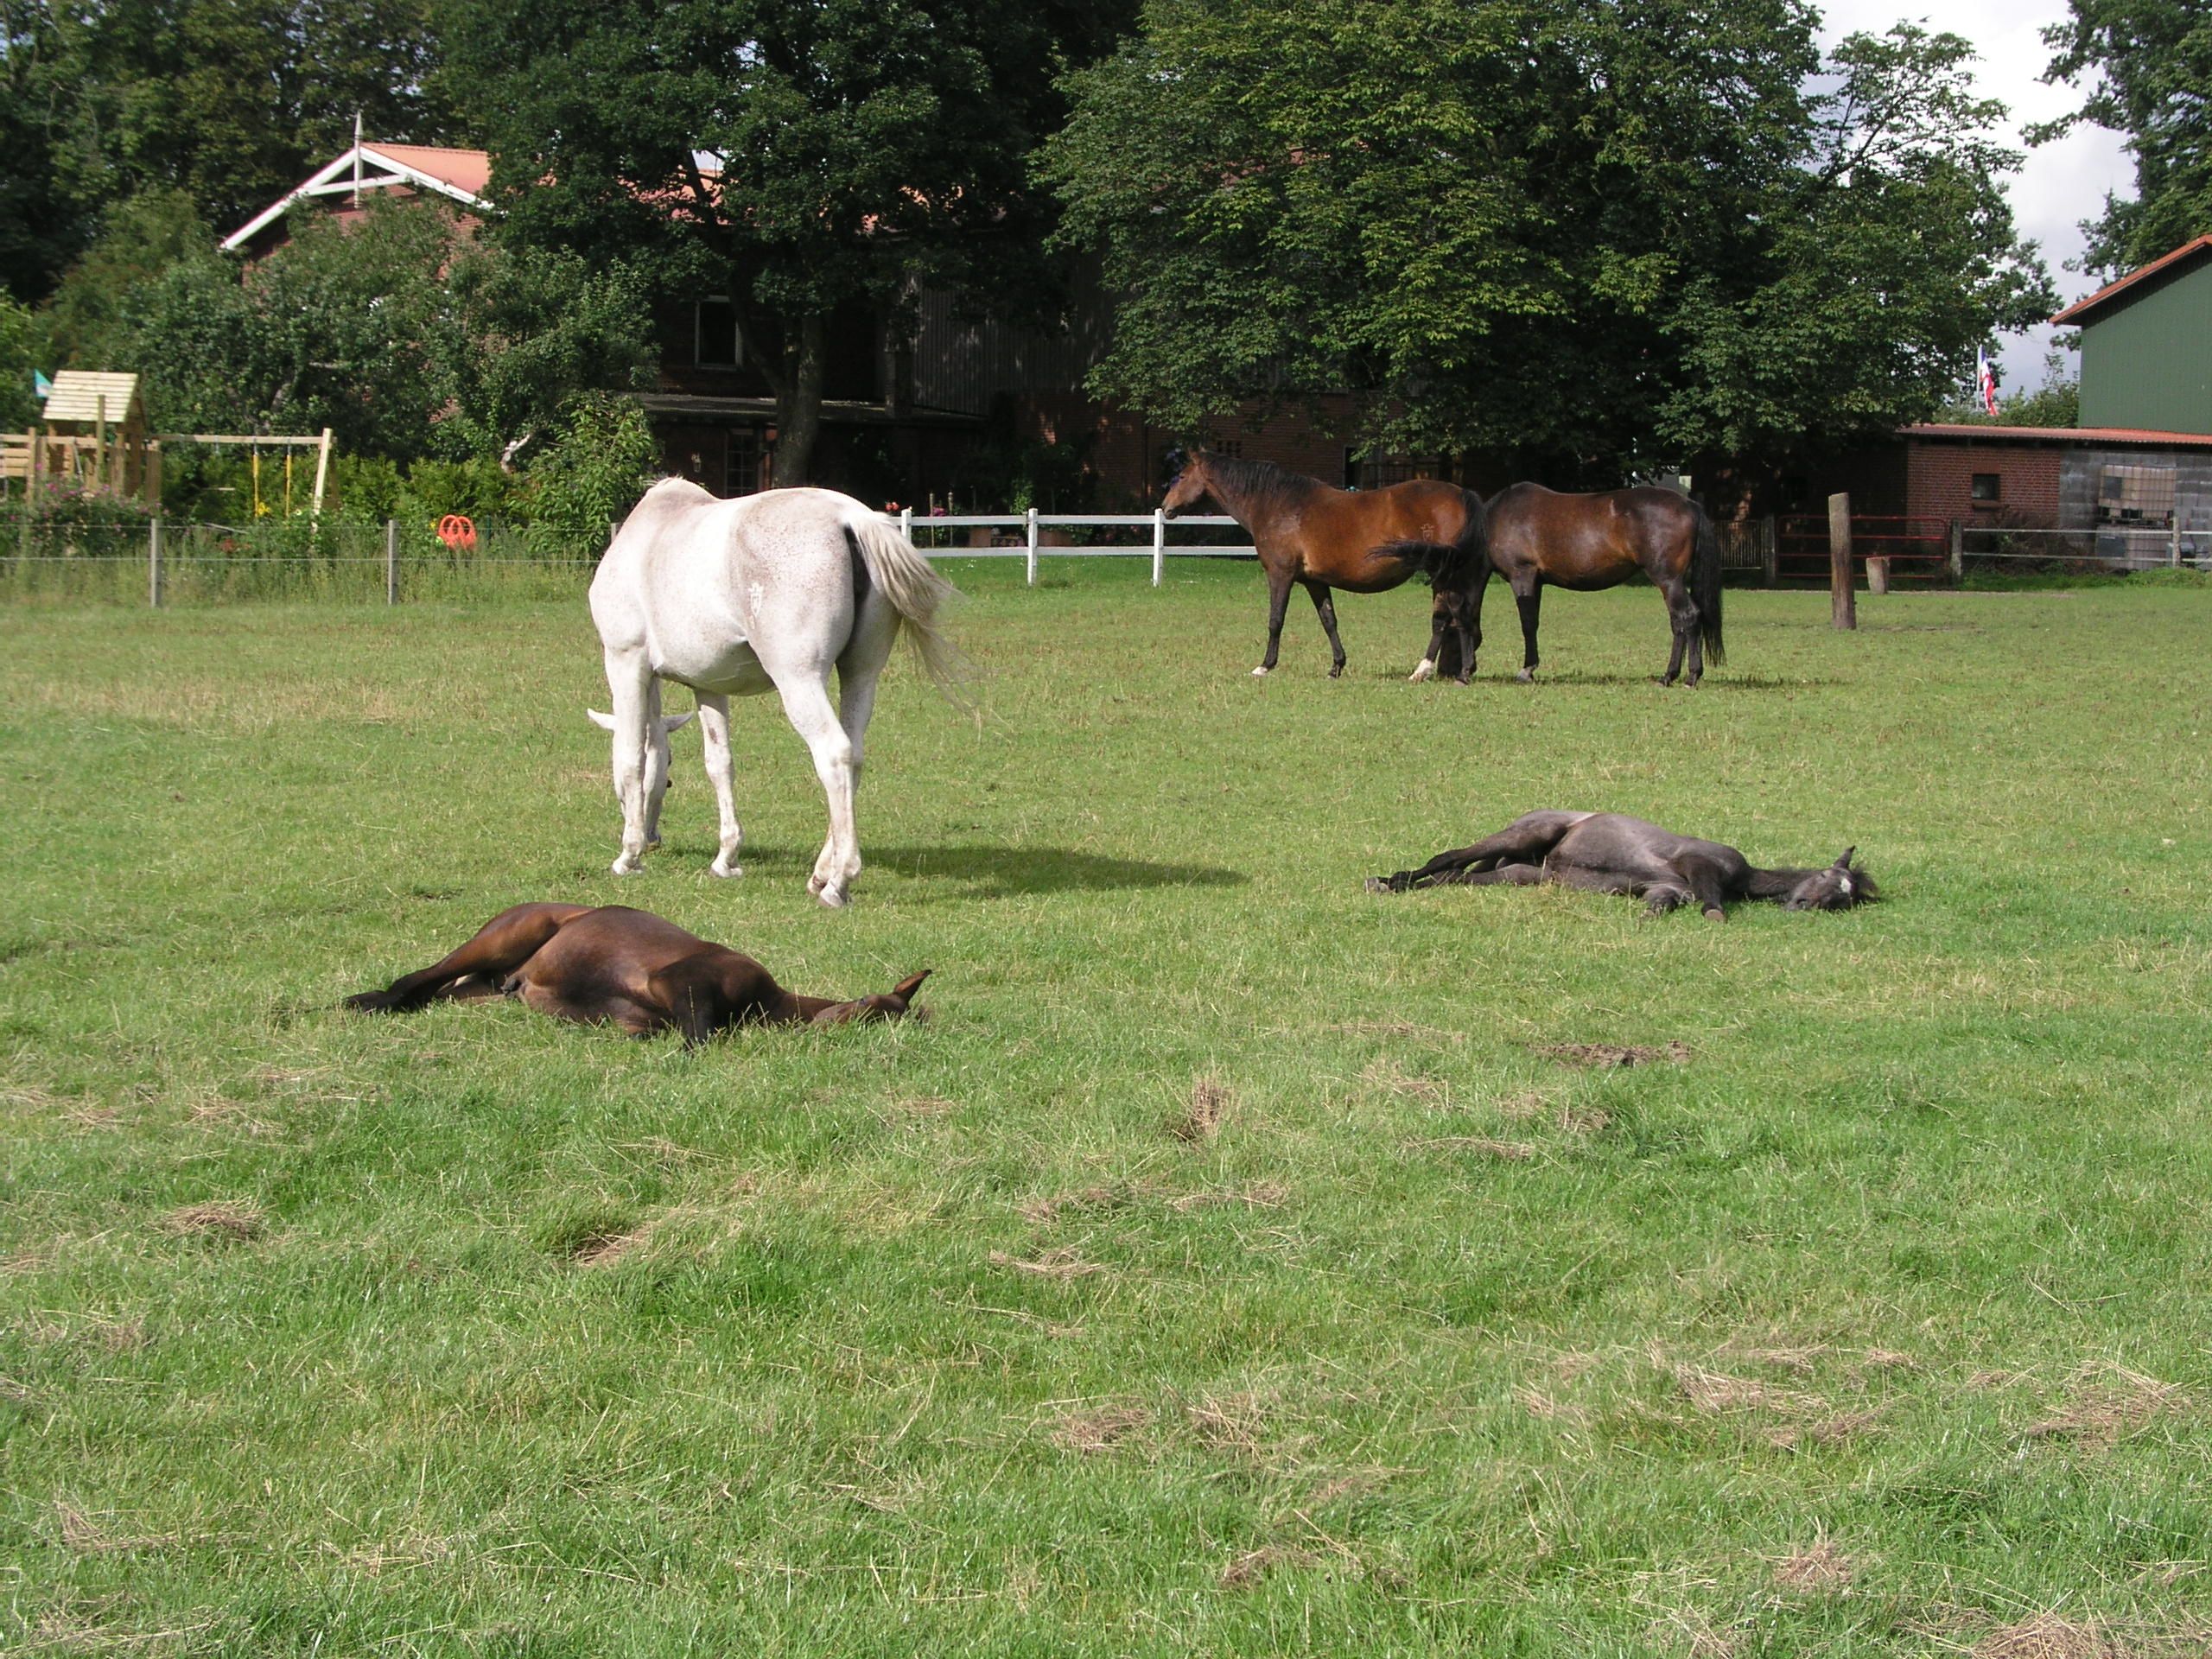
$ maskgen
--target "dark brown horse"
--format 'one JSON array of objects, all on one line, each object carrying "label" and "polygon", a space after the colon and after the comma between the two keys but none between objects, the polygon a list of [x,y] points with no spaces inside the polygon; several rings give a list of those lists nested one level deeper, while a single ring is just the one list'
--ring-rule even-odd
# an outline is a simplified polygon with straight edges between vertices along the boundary
[{"label": "dark brown horse", "polygon": [[1271,463],[1220,457],[1196,449],[1189,454],[1161,505],[1171,518],[1209,498],[1250,533],[1269,584],[1269,624],[1265,656],[1254,675],[1265,676],[1275,667],[1288,595],[1294,583],[1304,587],[1313,601],[1333,652],[1331,678],[1341,677],[1347,658],[1338,632],[1332,588],[1365,594],[1386,591],[1416,575],[1427,576],[1440,595],[1456,595],[1454,603],[1434,607],[1429,652],[1411,678],[1422,681],[1433,675],[1446,629],[1459,629],[1461,683],[1471,676],[1478,640],[1479,593],[1489,570],[1484,554],[1484,514],[1478,496],[1439,480],[1414,480],[1365,493],[1338,490]]},{"label": "dark brown horse", "polygon": [[1418,869],[1367,880],[1370,891],[1395,893],[1431,886],[1551,883],[1644,898],[1655,914],[1694,900],[1709,919],[1724,919],[1726,902],[1748,899],[1777,900],[1787,910],[1847,908],[1878,897],[1873,879],[1852,864],[1853,848],[1824,869],[1753,868],[1734,847],[1674,834],[1645,821],[1618,814],[1542,810],[1527,813],[1497,833],[1467,847],[1440,854]]},{"label": "dark brown horse", "polygon": [[[1710,521],[1700,505],[1670,488],[1643,487],[1588,494],[1558,493],[1531,481],[1512,485],[1491,500],[1486,512],[1489,564],[1505,578],[1516,598],[1524,637],[1524,664],[1516,678],[1531,682],[1538,662],[1537,633],[1541,588],[1547,583],[1585,592],[1614,586],[1642,570],[1662,592],[1669,611],[1673,651],[1662,684],[1672,684],[1688,660],[1685,684],[1698,685],[1707,652],[1716,665],[1724,662],[1719,550]],[[1440,640],[1455,594],[1440,588],[1435,605],[1437,636]],[[1465,626],[1478,642],[1482,589],[1476,588]]]},{"label": "dark brown horse", "polygon": [[628,907],[536,903],[514,906],[492,919],[473,938],[432,966],[395,980],[385,990],[355,995],[344,1006],[361,1012],[409,1012],[434,1000],[513,996],[556,1018],[587,1022],[611,1021],[638,1038],[675,1028],[691,1046],[728,1027],[743,1024],[828,1024],[903,1017],[929,969],[907,977],[887,994],[844,1002],[785,992],[758,961],[726,947],[704,941],[658,916]]}]

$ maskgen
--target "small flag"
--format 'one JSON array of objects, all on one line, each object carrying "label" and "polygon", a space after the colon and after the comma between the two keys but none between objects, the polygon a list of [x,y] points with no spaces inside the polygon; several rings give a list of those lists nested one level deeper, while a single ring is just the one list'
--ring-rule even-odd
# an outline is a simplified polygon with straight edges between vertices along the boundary
[{"label": "small flag", "polygon": [[52,388],[52,381],[42,373],[34,370],[33,374],[35,397],[42,403],[49,397]]},{"label": "small flag", "polygon": [[1978,347],[1977,357],[1977,392],[1986,411],[1993,416],[1998,413],[1998,372],[1996,367],[1987,358],[1985,351]]}]

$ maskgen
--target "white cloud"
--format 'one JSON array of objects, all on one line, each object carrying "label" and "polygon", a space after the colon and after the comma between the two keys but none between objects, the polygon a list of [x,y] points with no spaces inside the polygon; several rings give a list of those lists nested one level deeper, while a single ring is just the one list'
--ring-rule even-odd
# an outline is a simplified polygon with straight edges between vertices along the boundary
[{"label": "white cloud", "polygon": [[[1824,8],[1824,42],[1858,30],[1878,32],[1902,20],[1960,35],[1975,44],[1979,90],[2008,105],[2015,147],[2021,128],[2077,109],[2082,95],[2079,88],[2041,81],[2052,54],[2041,40],[2040,29],[2067,17],[2066,0],[1951,0],[1938,5],[1901,3],[1901,0],[1834,0]],[[2084,244],[2078,223],[2101,214],[2106,194],[2132,194],[2134,172],[2118,134],[2083,124],[2061,141],[2027,151],[2022,169],[2010,177],[2008,191],[2019,232],[2039,244],[2064,302],[2077,299],[2100,285],[2088,275],[2065,267],[2081,257]],[[2018,389],[2039,385],[2053,330],[2040,327],[2001,341],[2000,362],[2006,387]]]}]

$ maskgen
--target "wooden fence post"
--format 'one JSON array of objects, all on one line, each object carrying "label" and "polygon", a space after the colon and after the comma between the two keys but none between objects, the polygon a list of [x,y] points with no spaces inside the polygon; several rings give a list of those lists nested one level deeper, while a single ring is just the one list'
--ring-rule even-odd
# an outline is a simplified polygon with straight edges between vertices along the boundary
[{"label": "wooden fence post", "polygon": [[157,517],[149,524],[149,601],[150,607],[160,608],[163,594],[162,524]]},{"label": "wooden fence post", "polygon": [[1828,496],[1832,626],[1839,629],[1856,629],[1855,597],[1852,560],[1850,496],[1845,493]]},{"label": "wooden fence post", "polygon": [[388,519],[386,525],[385,572],[386,575],[386,598],[388,606],[396,606],[399,600],[399,558],[398,526],[396,519]]},{"label": "wooden fence post", "polygon": [[1962,521],[1955,519],[1950,522],[1948,563],[1949,575],[1955,586],[1963,585],[1963,539],[1964,529]]},{"label": "wooden fence post", "polygon": [[1039,566],[1039,535],[1038,515],[1036,508],[1033,505],[1027,510],[1027,583],[1033,587],[1037,583]]},{"label": "wooden fence post", "polygon": [[1164,508],[1155,507],[1153,525],[1153,563],[1152,583],[1155,588],[1162,585],[1164,575],[1164,545],[1165,518]]},{"label": "wooden fence post", "polygon": [[1887,556],[1873,555],[1866,559],[1870,594],[1886,595],[1889,591],[1890,572],[1890,560]]},{"label": "wooden fence post", "polygon": [[2169,561],[2170,568],[2179,569],[2181,563],[2181,535],[2179,506],[2177,501],[2171,510],[2171,522],[2170,532]]},{"label": "wooden fence post", "polygon": [[1770,589],[1778,585],[1778,518],[1770,513],[1762,522],[1760,541],[1763,586]]}]

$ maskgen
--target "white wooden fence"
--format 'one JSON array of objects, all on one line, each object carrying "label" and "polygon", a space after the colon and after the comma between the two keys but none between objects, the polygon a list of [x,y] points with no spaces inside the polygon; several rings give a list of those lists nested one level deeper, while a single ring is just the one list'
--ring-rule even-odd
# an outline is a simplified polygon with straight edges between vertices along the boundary
[{"label": "white wooden fence", "polygon": [[[1041,557],[1149,556],[1152,562],[1152,584],[1157,588],[1164,579],[1165,560],[1170,556],[1256,556],[1256,549],[1251,543],[1169,547],[1165,537],[1168,521],[1162,509],[1148,514],[1045,514],[1033,508],[1022,514],[988,515],[925,515],[918,519],[909,507],[897,515],[896,523],[911,542],[918,531],[986,529],[1020,533],[1020,545],[957,548],[928,548],[922,550],[937,556],[986,557],[1023,557],[1027,562],[1027,582],[1035,585]],[[1047,529],[1097,526],[1136,528],[1148,531],[1148,540],[1123,545],[1048,545],[1040,541],[1040,532]],[[1174,520],[1179,526],[1236,527],[1236,520],[1224,515],[1186,515]]]}]

